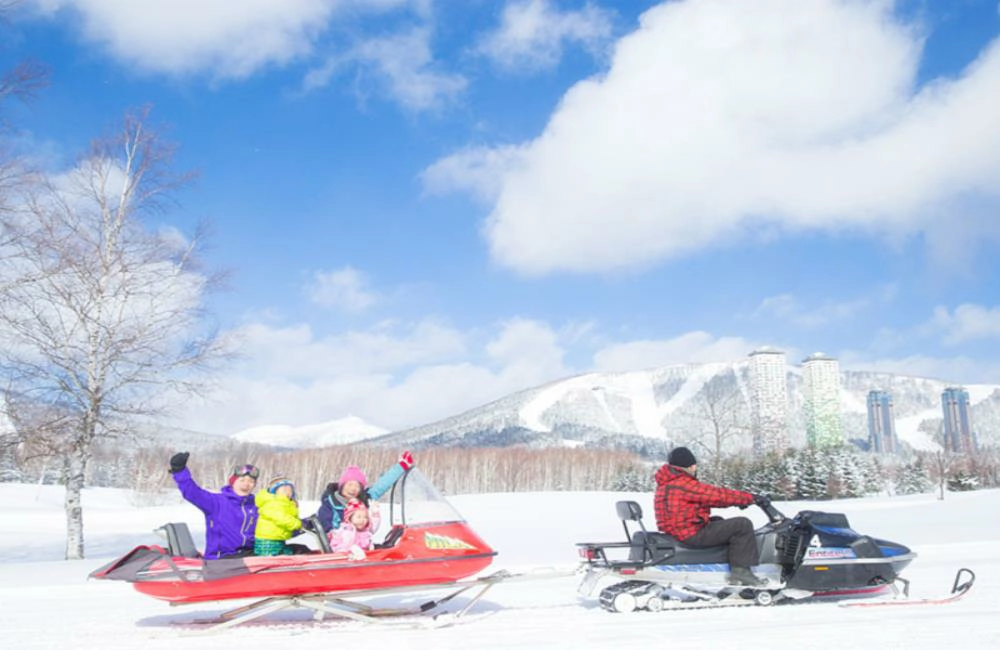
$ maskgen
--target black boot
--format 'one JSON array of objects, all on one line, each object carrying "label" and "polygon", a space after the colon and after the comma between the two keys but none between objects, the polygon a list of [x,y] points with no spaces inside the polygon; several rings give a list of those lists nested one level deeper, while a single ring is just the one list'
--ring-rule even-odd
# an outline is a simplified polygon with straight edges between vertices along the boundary
[{"label": "black boot", "polygon": [[758,577],[751,572],[749,568],[741,567],[731,567],[731,571],[728,578],[729,585],[739,585],[753,587],[762,587],[767,584],[767,580]]}]

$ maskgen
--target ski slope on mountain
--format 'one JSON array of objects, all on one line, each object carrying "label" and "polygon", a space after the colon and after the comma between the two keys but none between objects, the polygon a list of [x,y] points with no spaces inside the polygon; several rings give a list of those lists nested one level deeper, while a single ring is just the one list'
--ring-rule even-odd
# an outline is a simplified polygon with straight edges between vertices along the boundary
[{"label": "ski slope on mountain", "polygon": [[[723,404],[725,409],[735,409],[749,430],[749,364],[741,361],[674,365],[639,371],[579,375],[515,393],[446,419],[378,437],[374,443],[395,447],[428,445],[437,446],[503,446],[514,444],[599,447],[612,441],[615,447],[648,447],[649,442],[694,445],[693,437],[704,436],[713,429],[709,404]],[[867,441],[867,397],[870,390],[887,390],[892,396],[893,410],[901,440],[922,451],[933,451],[941,448],[926,432],[942,422],[941,392],[951,384],[935,379],[862,371],[842,370],[840,385],[841,410],[845,439]],[[993,444],[1000,427],[1000,385],[974,385],[968,387],[974,427],[983,444]],[[787,370],[790,440],[804,445],[803,405],[805,397],[801,367],[788,365]],[[749,443],[745,437],[727,436],[724,451],[734,454]]]}]

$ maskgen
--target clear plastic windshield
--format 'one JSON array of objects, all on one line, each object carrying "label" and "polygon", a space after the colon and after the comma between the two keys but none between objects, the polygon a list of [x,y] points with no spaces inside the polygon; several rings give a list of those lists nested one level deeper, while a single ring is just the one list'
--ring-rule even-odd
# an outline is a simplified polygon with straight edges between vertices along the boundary
[{"label": "clear plastic windshield", "polygon": [[464,519],[438,491],[424,474],[418,468],[413,468],[396,483],[390,492],[388,505],[390,512],[389,519],[392,525],[402,524],[410,526],[419,524],[464,521]]}]

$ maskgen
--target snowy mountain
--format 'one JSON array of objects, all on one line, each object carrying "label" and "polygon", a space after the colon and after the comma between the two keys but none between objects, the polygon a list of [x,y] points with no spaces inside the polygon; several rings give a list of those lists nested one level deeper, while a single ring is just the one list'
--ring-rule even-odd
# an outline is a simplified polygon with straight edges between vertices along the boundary
[{"label": "snowy mountain", "polygon": [[[522,391],[448,419],[374,439],[369,442],[399,447],[464,446],[503,446],[522,444],[536,447],[571,446],[622,448],[646,455],[659,455],[676,443],[714,448],[716,433],[722,431],[723,451],[734,452],[749,446],[748,361],[728,363],[689,364],[625,373],[589,373]],[[935,450],[942,421],[940,398],[943,389],[954,384],[932,379],[891,374],[845,370],[841,372],[841,414],[846,439],[867,441],[867,391],[877,388],[892,394],[898,437],[915,450]],[[965,386],[971,397],[973,426],[982,444],[1000,444],[1000,385]],[[804,445],[802,369],[789,365],[787,378],[789,395],[789,434],[792,445]]]},{"label": "snowy mountain", "polygon": [[297,449],[314,448],[353,443],[385,435],[388,431],[368,423],[356,416],[349,417],[318,424],[294,427],[286,425],[274,425],[254,427],[234,434],[230,438],[243,442]]},{"label": "snowy mountain", "polygon": [[[133,437],[131,441],[138,449],[157,448],[178,449],[176,450],[195,449],[201,451],[208,451],[228,448],[234,444],[230,437],[185,429],[153,425],[139,428],[133,432]],[[110,444],[115,445],[117,441],[112,440]]]}]

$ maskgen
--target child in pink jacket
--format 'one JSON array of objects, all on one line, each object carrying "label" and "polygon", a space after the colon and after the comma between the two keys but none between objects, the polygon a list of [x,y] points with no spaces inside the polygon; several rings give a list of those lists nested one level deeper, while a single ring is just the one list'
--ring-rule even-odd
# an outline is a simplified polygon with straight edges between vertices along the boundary
[{"label": "child in pink jacket", "polygon": [[333,553],[348,552],[351,560],[362,560],[366,558],[365,551],[372,549],[374,544],[373,535],[378,529],[380,522],[380,517],[377,503],[373,503],[370,511],[360,500],[352,499],[344,509],[344,518],[339,528],[329,533],[330,548]]}]

